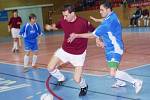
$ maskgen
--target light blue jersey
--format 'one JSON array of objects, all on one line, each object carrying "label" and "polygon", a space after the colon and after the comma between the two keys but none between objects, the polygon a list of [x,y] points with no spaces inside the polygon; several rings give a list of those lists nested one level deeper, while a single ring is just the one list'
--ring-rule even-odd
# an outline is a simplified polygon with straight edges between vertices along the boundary
[{"label": "light blue jersey", "polygon": [[123,54],[124,48],[122,38],[122,29],[121,25],[117,16],[114,12],[111,12],[103,21],[101,24],[101,25],[98,26],[93,33],[96,37],[100,37],[103,41],[105,46],[105,50],[106,56],[107,61],[110,61],[114,60],[112,61],[120,62],[121,56]]},{"label": "light blue jersey", "polygon": [[33,51],[37,51],[38,49],[38,37],[41,33],[41,29],[39,25],[36,23],[35,22],[32,26],[30,23],[26,23],[21,29],[20,31],[20,35],[24,38],[24,41],[25,51],[31,51],[29,50]]}]

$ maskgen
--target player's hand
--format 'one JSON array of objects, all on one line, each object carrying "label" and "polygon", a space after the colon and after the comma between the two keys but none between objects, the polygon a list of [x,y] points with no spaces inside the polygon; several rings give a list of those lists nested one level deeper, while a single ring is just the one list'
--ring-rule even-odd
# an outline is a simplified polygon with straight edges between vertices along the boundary
[{"label": "player's hand", "polygon": [[46,30],[49,31],[52,29],[52,26],[48,24],[46,24],[45,27]]},{"label": "player's hand", "polygon": [[68,38],[68,42],[71,43],[74,39],[78,37],[78,34],[73,33],[69,35],[71,36]]},{"label": "player's hand", "polygon": [[104,44],[101,40],[97,39],[96,40],[96,46],[99,47],[104,48]]}]

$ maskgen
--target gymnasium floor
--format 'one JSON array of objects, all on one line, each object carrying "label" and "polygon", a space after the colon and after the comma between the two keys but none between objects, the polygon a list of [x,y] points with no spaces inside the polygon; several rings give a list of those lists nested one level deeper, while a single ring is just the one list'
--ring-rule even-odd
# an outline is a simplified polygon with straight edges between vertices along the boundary
[{"label": "gymnasium floor", "polygon": [[[95,46],[95,40],[93,39],[89,40],[87,51],[87,56],[84,69],[84,76],[89,86],[88,92],[85,97],[79,97],[78,94],[80,90],[78,86],[74,82],[72,79],[72,75],[73,67],[69,64],[64,65],[61,69],[65,76],[66,76],[67,80],[62,86],[56,87],[56,81],[53,77],[50,81],[49,85],[57,95],[63,98],[63,100],[149,100],[150,90],[149,83],[150,85],[150,71],[149,73],[150,67],[150,44],[149,46],[150,40],[150,28],[128,28],[123,30],[123,38],[125,45],[125,53],[123,57],[122,61],[120,65],[120,69],[126,71],[134,77],[143,80],[143,89],[139,94],[135,94],[134,88],[130,84],[126,87],[124,87],[117,89],[111,88],[113,81],[108,74],[108,69],[105,62],[104,53],[103,49],[99,48]],[[53,54],[55,50],[61,46],[62,39],[62,32],[58,31],[48,33],[44,38],[43,36],[40,46],[38,65],[39,69],[32,69],[26,73],[22,73],[23,65],[22,67],[23,62],[23,58],[24,54],[23,49],[18,53],[11,53],[11,45],[10,39],[3,39],[4,41],[0,43],[0,48],[1,46],[0,53],[0,99],[5,100],[40,100],[41,95],[48,92],[45,83],[49,75],[47,70],[45,68],[49,60]],[[58,100],[55,97],[54,100]]]}]

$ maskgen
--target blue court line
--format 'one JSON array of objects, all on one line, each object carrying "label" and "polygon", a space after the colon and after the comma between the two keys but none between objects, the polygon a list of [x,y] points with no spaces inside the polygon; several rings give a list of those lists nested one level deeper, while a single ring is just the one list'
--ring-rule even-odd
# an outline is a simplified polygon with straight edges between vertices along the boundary
[{"label": "blue court line", "polygon": [[[133,98],[121,96],[111,94],[103,92],[100,92],[89,90],[89,92],[101,94],[112,96],[114,96],[124,98],[132,100],[139,100],[135,98],[136,99]],[[0,74],[11,75],[15,77],[24,78],[26,77],[24,77],[16,76],[11,74],[3,73]],[[64,85],[62,86],[74,89],[80,89],[78,88],[77,88],[69,86]],[[40,80],[39,80],[39,82],[45,82]],[[33,79],[33,81],[38,81],[34,79]],[[88,76],[87,74],[86,76]],[[143,67],[144,67],[144,66],[143,65]],[[27,79],[28,79],[28,78],[27,77]]]}]

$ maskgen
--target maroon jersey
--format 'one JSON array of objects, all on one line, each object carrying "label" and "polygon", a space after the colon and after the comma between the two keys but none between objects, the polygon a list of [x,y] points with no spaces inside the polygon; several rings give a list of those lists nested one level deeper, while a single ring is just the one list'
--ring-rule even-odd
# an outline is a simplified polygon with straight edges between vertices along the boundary
[{"label": "maroon jersey", "polygon": [[17,16],[19,17],[11,17],[9,22],[8,25],[10,25],[11,28],[20,28],[20,24],[22,23],[21,17]]},{"label": "maroon jersey", "polygon": [[84,38],[76,38],[73,42],[69,43],[67,41],[71,33],[81,34],[86,33],[90,31],[90,32],[94,31],[94,27],[86,20],[80,17],[76,17],[78,18],[73,22],[68,22],[62,18],[56,25],[57,28],[63,29],[64,33],[64,40],[62,46],[63,50],[69,53],[79,55],[77,54],[81,54],[86,50],[87,46],[88,39]]}]

